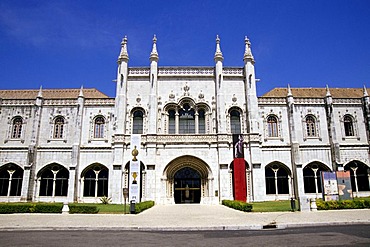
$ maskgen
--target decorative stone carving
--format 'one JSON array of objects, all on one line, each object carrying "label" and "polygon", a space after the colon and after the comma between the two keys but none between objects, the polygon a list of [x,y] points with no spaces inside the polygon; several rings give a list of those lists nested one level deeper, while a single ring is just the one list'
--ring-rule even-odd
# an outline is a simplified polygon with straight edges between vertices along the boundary
[{"label": "decorative stone carving", "polygon": [[189,96],[189,92],[190,88],[187,84],[187,81],[186,83],[183,89],[184,89],[184,96]]}]

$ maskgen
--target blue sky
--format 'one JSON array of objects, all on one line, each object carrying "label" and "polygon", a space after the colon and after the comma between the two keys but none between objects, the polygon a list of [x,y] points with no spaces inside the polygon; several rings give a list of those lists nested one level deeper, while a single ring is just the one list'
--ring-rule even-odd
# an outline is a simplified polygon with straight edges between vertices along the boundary
[{"label": "blue sky", "polygon": [[214,66],[215,39],[217,34],[221,37],[221,47],[224,57],[224,66],[243,66],[244,39],[246,35],[250,38],[255,61],[256,77],[260,79],[257,85],[259,96],[275,87],[286,87],[288,83],[293,87],[338,87],[370,87],[370,0],[313,0],[309,1],[239,0],[204,0],[140,1],[136,0],[74,1],[34,1],[0,0],[0,89],[38,89],[41,85],[45,88],[78,88],[82,85],[86,88],[94,87],[114,98],[115,93],[116,62],[119,54],[121,40],[124,35],[128,35],[129,66],[149,66],[149,55],[151,50],[153,34],[158,37],[159,66]]}]

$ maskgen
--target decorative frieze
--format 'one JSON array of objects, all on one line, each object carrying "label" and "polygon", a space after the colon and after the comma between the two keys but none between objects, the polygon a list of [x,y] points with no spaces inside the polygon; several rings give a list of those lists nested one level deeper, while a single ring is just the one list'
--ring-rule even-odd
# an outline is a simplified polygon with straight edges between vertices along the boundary
[{"label": "decorative frieze", "polygon": [[[202,144],[206,143],[207,144],[211,144],[219,142],[227,143],[232,144],[232,134],[218,135],[213,134],[207,135],[202,135],[196,134],[198,135],[142,135],[141,140],[143,145],[146,145],[146,143],[169,144]],[[113,135],[113,143],[121,143],[130,144],[130,135]],[[248,143],[249,141],[258,142],[260,141],[260,136],[257,134],[245,134],[244,137],[245,142]]]},{"label": "decorative frieze", "polygon": [[258,104],[285,104],[287,103],[285,98],[258,98]]},{"label": "decorative frieze", "polygon": [[214,68],[210,67],[167,67],[165,68],[159,68],[158,71],[158,75],[161,76],[213,76],[214,74]]},{"label": "decorative frieze", "polygon": [[231,76],[242,76],[244,75],[244,71],[243,68],[238,68],[227,67],[223,68],[223,71],[222,71],[224,75]]},{"label": "decorative frieze", "polygon": [[45,100],[43,105],[48,106],[58,106],[75,105],[73,106],[77,105],[77,99],[47,99]]},{"label": "decorative frieze", "polygon": [[12,99],[2,99],[2,105],[5,106],[33,106],[35,104],[35,100],[28,100]]},{"label": "decorative frieze", "polygon": [[150,68],[146,67],[143,67],[139,68],[129,68],[128,75],[129,76],[149,76],[150,72]]},{"label": "decorative frieze", "polygon": [[99,105],[99,106],[103,105],[107,105],[114,106],[115,102],[115,99],[114,98],[111,98],[107,99],[86,99],[85,101],[85,105],[91,106],[95,105]]}]

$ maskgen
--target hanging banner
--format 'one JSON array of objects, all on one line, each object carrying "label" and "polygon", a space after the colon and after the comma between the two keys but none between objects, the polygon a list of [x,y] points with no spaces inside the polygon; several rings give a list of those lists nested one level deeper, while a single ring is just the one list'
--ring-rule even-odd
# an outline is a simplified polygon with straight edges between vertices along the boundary
[{"label": "hanging banner", "polygon": [[242,201],[246,202],[246,170],[244,157],[243,136],[242,134],[233,134],[233,166],[234,196],[234,200]]},{"label": "hanging banner", "polygon": [[129,201],[138,202],[140,202],[140,177],[141,171],[140,160],[138,156],[140,155],[141,139],[141,135],[137,134],[132,134],[131,137],[130,154],[131,152],[132,157],[130,161],[129,182]]}]

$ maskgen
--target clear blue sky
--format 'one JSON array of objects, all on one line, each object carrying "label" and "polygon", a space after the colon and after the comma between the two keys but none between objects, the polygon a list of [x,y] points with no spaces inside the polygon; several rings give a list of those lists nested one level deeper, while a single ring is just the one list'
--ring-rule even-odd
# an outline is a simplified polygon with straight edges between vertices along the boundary
[{"label": "clear blue sky", "polygon": [[136,0],[68,1],[0,0],[0,89],[38,89],[41,85],[45,88],[78,88],[82,85],[86,88],[94,87],[114,98],[115,92],[116,63],[119,53],[121,40],[124,35],[128,35],[129,66],[148,66],[153,34],[158,37],[159,66],[214,66],[215,38],[219,33],[224,60],[224,66],[243,66],[244,36],[248,36],[252,43],[252,51],[255,59],[256,77],[261,80],[257,84],[259,96],[275,87],[286,87],[288,83],[293,87],[338,87],[370,87],[370,0],[312,0],[308,1],[260,0],[204,0],[140,1]]}]

